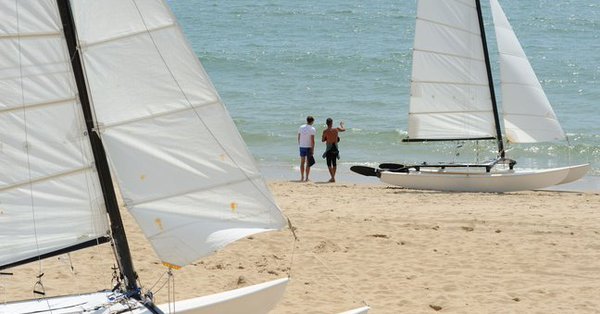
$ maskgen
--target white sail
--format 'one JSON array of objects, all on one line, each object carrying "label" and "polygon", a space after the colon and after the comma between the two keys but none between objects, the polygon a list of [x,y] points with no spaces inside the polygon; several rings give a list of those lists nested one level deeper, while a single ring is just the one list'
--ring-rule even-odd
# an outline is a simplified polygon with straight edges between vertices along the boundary
[{"label": "white sail", "polygon": [[189,46],[167,5],[161,0],[136,1],[132,0],[79,0],[72,3],[90,94],[103,142],[127,207],[133,215],[163,262],[177,266],[183,266],[222,247],[231,242],[254,233],[282,228],[285,222],[261,176],[253,159],[217,93],[197,58]]},{"label": "white sail", "polygon": [[419,0],[418,4],[414,46],[408,136],[412,139],[454,139],[487,138],[495,137],[495,129],[487,74],[477,11],[474,0]]},{"label": "white sail", "polygon": [[559,140],[565,139],[565,135],[547,98],[513,30],[497,0],[490,0],[500,57],[501,86],[502,90],[502,103],[506,136],[509,141],[515,143],[526,143]]},{"label": "white sail", "polygon": [[104,204],[93,162],[91,150],[74,82],[69,58],[55,1],[31,1],[0,1],[0,10],[0,112],[0,267],[89,242],[108,234],[108,226]]}]

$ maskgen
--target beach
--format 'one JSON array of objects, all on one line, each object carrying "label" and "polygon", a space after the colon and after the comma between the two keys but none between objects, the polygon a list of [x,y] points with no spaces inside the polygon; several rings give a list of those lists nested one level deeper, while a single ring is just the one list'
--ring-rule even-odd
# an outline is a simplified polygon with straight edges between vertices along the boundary
[{"label": "beach", "polygon": [[[256,235],[232,244],[216,254],[174,272],[176,300],[190,298],[284,277],[292,276],[285,295],[272,313],[336,313],[369,304],[372,313],[597,313],[600,309],[600,263],[600,193],[586,193],[535,191],[502,194],[450,193],[409,190],[377,184],[271,181],[269,185],[278,203],[290,221],[297,240],[289,229]],[[48,296],[94,291],[111,287],[111,268],[114,262],[110,246],[103,245],[46,260],[41,264],[42,282]],[[135,265],[144,288],[151,288],[166,271],[127,212],[122,211]],[[33,263],[8,270],[15,275],[0,277],[0,302],[33,298],[32,291],[41,265]],[[158,304],[168,301],[169,289],[165,286],[154,294]]]}]

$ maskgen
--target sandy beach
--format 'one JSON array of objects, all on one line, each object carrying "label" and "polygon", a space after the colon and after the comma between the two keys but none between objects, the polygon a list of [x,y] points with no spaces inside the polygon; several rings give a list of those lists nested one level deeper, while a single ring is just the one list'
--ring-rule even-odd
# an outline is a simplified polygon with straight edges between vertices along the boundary
[{"label": "sandy beach", "polygon": [[[216,254],[175,272],[175,294],[177,299],[189,298],[288,276],[292,278],[284,298],[272,313],[335,313],[368,304],[374,313],[600,313],[600,193],[530,192],[494,194],[450,193],[407,190],[383,185],[304,183],[276,181],[269,184],[278,203],[292,223],[297,239],[287,230],[257,235],[237,242]],[[42,279],[47,295],[51,296],[110,288],[113,259],[110,246],[104,245],[43,261],[41,268],[45,274]],[[144,288],[151,288],[165,271],[130,216],[124,213],[133,258]],[[0,277],[0,302],[32,298],[32,289],[41,265],[34,263],[9,270],[15,275]],[[156,293],[156,303],[165,303],[169,297],[166,285]]]}]

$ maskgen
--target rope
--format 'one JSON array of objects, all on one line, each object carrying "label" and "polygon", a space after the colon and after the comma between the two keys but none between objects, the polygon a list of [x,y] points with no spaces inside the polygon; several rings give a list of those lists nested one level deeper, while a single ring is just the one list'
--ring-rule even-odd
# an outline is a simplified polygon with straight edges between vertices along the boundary
[{"label": "rope", "polygon": [[296,245],[299,241],[299,237],[298,239],[296,232],[295,234],[295,229],[292,224],[291,220],[287,217],[288,226],[293,236],[292,247],[292,251],[290,259],[289,264],[288,278],[292,278],[292,271],[294,264]]},{"label": "rope", "polygon": [[[339,276],[330,268],[328,267],[326,263],[322,260],[314,253],[310,253],[313,257],[323,265],[329,272],[333,274],[333,275],[338,281],[350,291],[351,297],[355,299],[359,299],[355,290],[351,288],[352,287]],[[369,306],[367,302],[364,300],[359,301],[366,306]]]},{"label": "rope", "polygon": [[[29,184],[29,192],[30,196],[32,217],[33,225],[33,229],[37,255],[40,256],[40,250],[37,231],[35,210],[33,192],[31,161],[29,149],[29,138],[27,122],[27,118],[25,102],[23,78],[24,76],[23,72],[22,55],[23,55],[22,50],[20,30],[20,18],[18,0],[15,0],[15,7],[17,27],[18,54],[20,79],[21,99],[22,102],[21,107],[23,114],[23,120],[25,140],[25,148],[27,159],[27,164]],[[38,257],[38,273],[42,273],[42,265],[41,258]]]}]

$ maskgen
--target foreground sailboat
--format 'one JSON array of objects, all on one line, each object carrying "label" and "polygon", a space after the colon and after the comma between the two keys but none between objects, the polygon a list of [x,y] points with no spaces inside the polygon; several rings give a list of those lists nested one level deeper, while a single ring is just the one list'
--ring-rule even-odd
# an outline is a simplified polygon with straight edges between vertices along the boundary
[{"label": "foreground sailboat", "polygon": [[[449,191],[504,192],[535,189],[571,182],[581,178],[589,171],[590,164],[542,170],[523,171],[514,169],[516,162],[506,157],[482,14],[480,0],[419,0],[418,5],[414,48],[408,134],[407,142],[474,140],[496,140],[498,147],[498,157],[485,163],[426,163],[413,165],[381,164],[378,169],[355,165],[352,170],[363,175],[379,177],[383,182],[410,188]],[[500,57],[502,104],[506,139],[511,143],[531,143],[566,139],[565,135],[535,74],[521,46],[497,0],[490,0]]]},{"label": "foreground sailboat", "polygon": [[[164,1],[108,0],[32,0],[0,2],[0,164],[0,268],[5,276],[12,267],[31,262],[40,263],[42,259],[109,242],[114,245],[120,283],[111,291],[12,303],[0,304],[0,313],[166,313],[172,304],[157,307],[139,286],[120,214],[116,192],[117,187],[126,205],[164,265],[175,270],[208,255],[230,243],[253,234],[283,228],[286,222],[227,111]],[[282,296],[288,279],[285,278],[212,296],[176,302],[174,307],[178,313],[267,313]]]}]

